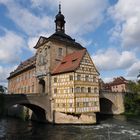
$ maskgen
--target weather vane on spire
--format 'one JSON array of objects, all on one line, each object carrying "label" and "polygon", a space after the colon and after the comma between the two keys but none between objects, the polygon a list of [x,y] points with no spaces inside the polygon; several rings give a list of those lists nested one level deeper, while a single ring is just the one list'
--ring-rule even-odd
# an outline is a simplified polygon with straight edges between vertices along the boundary
[{"label": "weather vane on spire", "polygon": [[61,1],[59,1],[59,13],[61,13]]}]

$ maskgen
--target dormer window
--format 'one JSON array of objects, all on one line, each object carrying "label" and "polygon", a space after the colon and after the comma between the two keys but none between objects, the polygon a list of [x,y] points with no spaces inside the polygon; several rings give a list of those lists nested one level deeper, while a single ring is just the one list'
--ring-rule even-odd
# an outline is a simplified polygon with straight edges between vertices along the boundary
[{"label": "dormer window", "polygon": [[66,62],[67,61],[62,61],[61,64],[65,64]]},{"label": "dormer window", "polygon": [[78,58],[74,59],[73,58],[72,62],[75,62],[77,59]]}]

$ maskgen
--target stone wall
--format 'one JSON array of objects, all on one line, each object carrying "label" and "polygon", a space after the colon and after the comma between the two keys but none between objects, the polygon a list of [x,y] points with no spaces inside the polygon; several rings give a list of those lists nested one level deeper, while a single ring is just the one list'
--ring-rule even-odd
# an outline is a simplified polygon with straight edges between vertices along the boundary
[{"label": "stone wall", "polygon": [[54,115],[55,119],[55,123],[58,124],[95,124],[96,122],[96,115],[94,113],[90,114],[82,114],[79,116],[74,115],[70,114],[61,113],[59,112],[55,112],[55,117]]}]

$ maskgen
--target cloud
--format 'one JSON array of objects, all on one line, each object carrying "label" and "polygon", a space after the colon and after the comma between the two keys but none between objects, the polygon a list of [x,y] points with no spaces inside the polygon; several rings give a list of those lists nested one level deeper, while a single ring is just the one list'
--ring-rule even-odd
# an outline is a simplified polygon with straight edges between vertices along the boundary
[{"label": "cloud", "polygon": [[39,38],[40,37],[30,37],[28,40],[28,46],[31,52],[35,53],[36,51],[37,50],[33,48],[36,44]]},{"label": "cloud", "polygon": [[17,66],[7,67],[2,67],[0,64],[0,85],[7,86],[7,77],[8,77],[10,72],[14,70],[16,67]]},{"label": "cloud", "polygon": [[126,69],[128,68],[137,60],[135,54],[133,52],[125,51],[119,52],[115,49],[110,48],[110,49],[105,50],[107,51],[100,50],[92,57],[95,64],[99,69],[99,70],[106,71],[121,69]]},{"label": "cloud", "polygon": [[131,77],[135,77],[135,79],[138,75],[140,71],[140,61],[135,62],[130,68],[128,68],[127,72],[127,76]]},{"label": "cloud", "polygon": [[[14,1],[8,0],[0,0],[0,3],[4,4],[7,8],[8,10],[7,15],[10,19],[28,35],[32,38],[33,37],[38,35],[44,32],[48,33],[53,32],[55,26],[54,25],[54,21],[55,15],[52,16],[52,12],[57,14],[58,10],[58,5],[59,1],[58,0],[54,0],[53,2],[50,0],[28,0],[31,5],[30,7],[24,5],[27,5],[26,1],[21,4],[19,0],[12,0]],[[104,22],[104,18],[105,14],[104,13],[106,9],[107,11],[108,5],[108,0],[103,0],[105,1],[99,0],[76,0],[67,1],[63,0],[61,1],[62,5],[62,12],[65,16],[66,24],[66,33],[71,35],[74,37],[80,36],[80,38],[83,38],[82,34],[83,35],[84,35],[90,32],[94,31]],[[40,14],[34,14],[37,12],[33,12],[36,11]]]},{"label": "cloud", "polygon": [[122,46],[128,48],[132,48],[132,49],[140,47],[140,25],[139,27],[140,19],[140,0],[119,0],[114,6],[110,7],[108,11],[112,18],[115,22],[115,26],[112,30],[113,41],[115,40],[113,39],[120,40],[121,40]]},{"label": "cloud", "polygon": [[47,32],[49,29],[49,31],[53,29],[53,24],[52,26],[53,20],[50,16],[44,15],[46,16],[41,16],[37,15],[39,16],[36,15],[28,9],[24,7],[18,2],[14,0],[13,1],[9,0],[4,1],[2,0],[0,2],[1,3],[3,4],[7,7],[8,11],[7,16],[11,19],[12,19],[14,23],[20,27],[26,34],[30,36],[38,34],[44,30]]},{"label": "cloud", "polygon": [[22,52],[22,50],[25,46],[25,42],[24,39],[15,33],[11,31],[5,31],[5,35],[4,36],[0,36],[0,60],[1,64],[10,63],[14,63],[18,62],[19,59]]},{"label": "cloud", "polygon": [[[75,0],[65,1],[67,0],[61,0],[62,9],[62,13],[65,15],[66,21],[66,32],[69,34],[73,35],[77,34],[82,35],[87,33],[93,31],[101,25],[104,19],[104,12],[107,8],[108,6],[108,2],[107,0],[101,1],[103,0]],[[57,13],[59,0],[54,0],[54,2],[53,2],[50,0],[41,0],[39,1],[31,0],[33,8],[34,7],[38,7],[36,8],[44,7],[48,7],[49,4],[51,8],[52,6],[53,11],[55,11],[57,15]],[[43,4],[46,3],[48,4]]]}]

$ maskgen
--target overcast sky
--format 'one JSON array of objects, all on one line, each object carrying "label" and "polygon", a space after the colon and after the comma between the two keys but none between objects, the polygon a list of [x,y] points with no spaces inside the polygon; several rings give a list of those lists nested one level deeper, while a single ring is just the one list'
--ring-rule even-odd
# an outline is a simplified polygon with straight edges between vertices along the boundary
[{"label": "overcast sky", "polygon": [[[140,70],[140,0],[61,0],[62,9],[62,13],[64,14],[66,22],[66,33],[87,48],[96,66],[100,73],[100,76],[103,80],[108,81],[114,77],[123,76],[128,79],[136,79],[137,76]],[[6,79],[11,71],[16,68],[19,63],[34,55],[35,51],[33,47],[37,42],[40,36],[45,36],[47,37],[52,34],[55,30],[55,23],[54,25],[55,16],[58,12],[58,8],[59,0],[0,0],[0,84],[6,85],[7,81]]]}]

